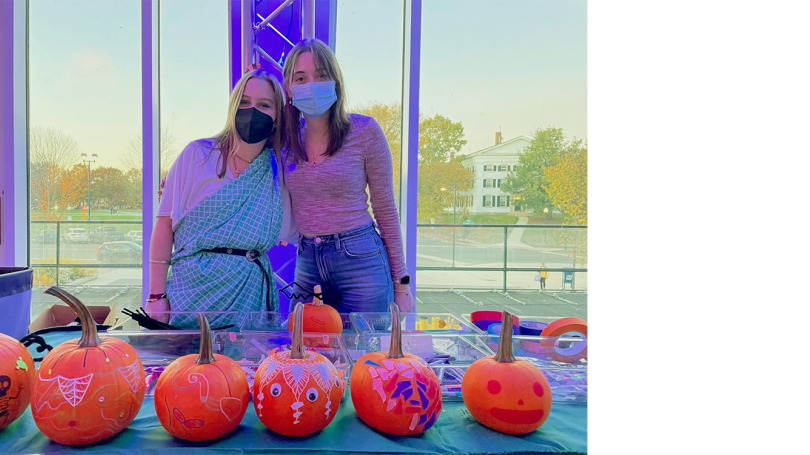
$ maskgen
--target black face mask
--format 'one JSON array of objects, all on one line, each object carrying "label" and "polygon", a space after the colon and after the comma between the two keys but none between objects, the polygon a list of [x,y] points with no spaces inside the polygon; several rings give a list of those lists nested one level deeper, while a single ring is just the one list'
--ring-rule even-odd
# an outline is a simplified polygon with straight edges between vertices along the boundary
[{"label": "black face mask", "polygon": [[237,131],[242,140],[249,144],[253,144],[265,140],[273,134],[275,127],[273,118],[255,108],[238,109],[235,118],[235,123]]}]

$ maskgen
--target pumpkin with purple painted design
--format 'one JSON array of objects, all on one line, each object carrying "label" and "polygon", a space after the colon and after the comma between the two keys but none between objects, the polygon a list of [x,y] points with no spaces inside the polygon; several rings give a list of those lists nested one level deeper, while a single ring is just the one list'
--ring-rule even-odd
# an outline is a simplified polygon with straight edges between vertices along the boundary
[{"label": "pumpkin with purple painted design", "polygon": [[374,352],[365,354],[356,361],[353,367],[350,379],[350,388],[353,405],[359,418],[368,425],[384,433],[396,435],[413,435],[423,433],[435,423],[441,412],[442,406],[442,398],[439,380],[423,359],[413,354],[403,354],[401,344],[400,314],[396,304],[390,303],[392,326],[390,346],[388,352]]}]

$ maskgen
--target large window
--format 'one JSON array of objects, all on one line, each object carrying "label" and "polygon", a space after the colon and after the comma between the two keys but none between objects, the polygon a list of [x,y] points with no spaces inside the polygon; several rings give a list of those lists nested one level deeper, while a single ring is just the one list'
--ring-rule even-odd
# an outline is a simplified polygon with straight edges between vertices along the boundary
[{"label": "large window", "polygon": [[[138,0],[90,0],[74,1],[40,0],[29,3],[30,176],[31,194],[31,258],[37,286],[57,284],[81,293],[82,300],[91,304],[114,305],[117,310],[141,306],[143,223],[142,185],[143,177],[141,34],[142,1]],[[225,124],[229,91],[228,76],[228,5],[218,0],[175,0],[159,2],[160,172],[164,177],[179,152],[192,140],[217,134]],[[36,292],[31,315],[35,317],[51,299]]]},{"label": "large window", "polygon": [[228,16],[227,3],[220,0],[172,0],[160,2],[160,63],[159,67],[160,101],[160,174],[163,178],[179,153],[191,141],[216,135],[225,127],[229,94]]},{"label": "large window", "polygon": [[[38,0],[29,3],[28,55],[29,63],[29,140],[31,204],[30,253],[36,287],[58,283],[73,290],[78,286],[92,286],[82,294],[82,300],[91,304],[108,300],[111,294],[125,293],[122,299],[140,304],[141,260],[140,233],[142,220],[140,174],[129,169],[131,144],[141,133],[141,2],[137,0],[89,0],[65,2],[60,0]],[[35,317],[45,304],[35,291],[32,312]]]},{"label": "large window", "polygon": [[372,116],[380,123],[391,149],[394,169],[394,193],[399,208],[400,192],[402,101],[402,63],[404,2],[400,0],[339,0],[337,4],[335,41],[336,55],[342,71],[348,97],[347,111]]},{"label": "large window", "polygon": [[[420,113],[419,223],[454,223],[456,228],[418,228],[417,266],[482,268],[503,267],[515,268],[534,269],[544,262],[548,268],[587,269],[586,229],[570,230],[551,226],[587,223],[586,185],[586,1],[514,0],[499,2],[456,0],[425,0],[422,7],[421,46]],[[504,272],[424,270],[416,274],[419,288],[501,288],[504,284]],[[537,289],[533,271],[508,272],[507,289]],[[473,195],[471,205],[453,205],[454,194]],[[549,286],[563,286],[560,271],[549,276]],[[578,272],[576,284],[581,290],[586,284],[586,273]],[[476,165],[484,167],[478,175],[468,169]],[[500,195],[492,195],[492,188],[500,188]],[[522,227],[487,227],[492,224]]]}]

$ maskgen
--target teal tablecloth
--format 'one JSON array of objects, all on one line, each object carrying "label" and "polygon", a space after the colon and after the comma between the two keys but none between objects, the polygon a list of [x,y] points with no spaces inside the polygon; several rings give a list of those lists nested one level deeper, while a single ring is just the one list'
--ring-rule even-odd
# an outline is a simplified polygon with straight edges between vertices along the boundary
[{"label": "teal tablecloth", "polygon": [[477,423],[467,411],[462,402],[445,402],[442,413],[436,424],[423,435],[406,437],[384,435],[365,425],[355,414],[350,397],[344,400],[334,420],[326,429],[307,438],[290,438],[274,434],[261,424],[251,403],[241,425],[232,433],[215,441],[206,443],[192,443],[173,438],[161,426],[155,414],[152,398],[148,396],[137,417],[129,427],[117,436],[97,444],[79,447],[64,446],[51,441],[39,432],[31,416],[30,407],[21,417],[0,433],[0,454],[67,453],[139,454],[170,453],[212,453],[233,454],[310,452],[324,454],[369,453],[400,454],[406,453],[419,454],[437,453],[448,454],[493,453],[572,454],[587,453],[587,405],[554,403],[548,419],[539,430],[524,436],[510,436],[493,431]]}]

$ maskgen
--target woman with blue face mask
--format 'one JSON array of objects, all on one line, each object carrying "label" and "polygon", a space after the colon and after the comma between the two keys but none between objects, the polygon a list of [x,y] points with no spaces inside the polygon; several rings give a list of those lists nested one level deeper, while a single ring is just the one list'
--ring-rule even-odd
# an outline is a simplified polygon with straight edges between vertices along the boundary
[{"label": "woman with blue face mask", "polygon": [[[405,264],[398,215],[394,196],[392,155],[382,128],[372,117],[345,112],[345,87],[340,69],[331,48],[319,40],[307,39],[294,46],[284,63],[283,82],[288,100],[284,110],[286,141],[282,156],[283,172],[291,197],[292,209],[300,232],[295,277],[296,283],[307,293],[313,293],[315,285],[321,285],[324,302],[335,307],[340,313],[359,312],[388,312],[388,303],[395,301],[403,313],[414,309],[414,300],[409,291],[409,278]],[[300,292],[291,299],[291,307],[298,301],[310,299]],[[369,200],[374,217],[369,212]]]}]

